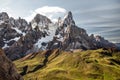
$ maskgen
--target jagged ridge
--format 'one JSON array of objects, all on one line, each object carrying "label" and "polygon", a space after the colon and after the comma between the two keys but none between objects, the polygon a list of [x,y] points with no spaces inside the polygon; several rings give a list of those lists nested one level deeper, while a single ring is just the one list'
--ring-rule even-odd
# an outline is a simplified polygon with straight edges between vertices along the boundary
[{"label": "jagged ridge", "polygon": [[50,50],[59,48],[60,49],[70,51],[68,50],[81,49],[85,50],[89,49],[108,48],[116,48],[116,46],[112,43],[111,43],[100,36],[98,36],[94,37],[94,35],[88,36],[87,31],[79,27],[76,25],[74,20],[73,19],[72,12],[68,12],[66,16],[65,16],[63,20],[60,18],[59,18],[57,23],[56,24],[52,23],[50,19],[45,16],[38,14],[36,15],[32,21],[28,24],[25,20],[20,18],[16,20],[13,18],[8,18],[10,17],[6,14],[8,13],[2,12],[4,13],[0,13],[0,47],[2,47],[5,51],[5,52],[10,59],[14,60],[24,56],[30,53],[37,52],[40,50],[45,50],[50,49]]}]

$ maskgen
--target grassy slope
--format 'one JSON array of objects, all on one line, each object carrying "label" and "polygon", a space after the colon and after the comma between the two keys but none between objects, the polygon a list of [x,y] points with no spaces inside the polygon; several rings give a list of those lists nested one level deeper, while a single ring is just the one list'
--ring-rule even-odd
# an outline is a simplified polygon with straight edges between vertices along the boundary
[{"label": "grassy slope", "polygon": [[[14,63],[15,63],[18,69],[19,73],[24,72],[24,76],[23,76],[25,80],[120,80],[120,52],[115,53],[113,54],[108,51],[100,49],[96,50],[90,50],[79,52],[81,51],[77,51],[73,53],[69,52],[65,52],[57,50],[49,51],[40,52],[35,54],[29,55],[30,56],[23,59],[15,61]],[[26,71],[22,68],[26,68],[24,67],[27,66]],[[47,53],[50,52],[51,54]]]}]

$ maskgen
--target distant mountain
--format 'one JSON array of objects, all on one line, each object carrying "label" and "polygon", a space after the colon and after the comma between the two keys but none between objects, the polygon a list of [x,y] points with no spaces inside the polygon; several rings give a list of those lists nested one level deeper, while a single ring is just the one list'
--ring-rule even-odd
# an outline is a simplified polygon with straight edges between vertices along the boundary
[{"label": "distant mountain", "polygon": [[119,50],[120,50],[120,43],[115,43]]},{"label": "distant mountain", "polygon": [[2,49],[0,49],[0,80],[23,80],[23,78],[18,74],[15,66],[12,62],[12,61],[7,58]]},{"label": "distant mountain", "polygon": [[116,45],[106,40],[102,37],[100,36],[88,35],[85,29],[81,28],[76,25],[72,15],[72,12],[69,11],[62,20],[60,17],[58,20],[58,22],[54,23],[48,18],[45,16],[38,14],[36,14],[36,15],[30,23],[26,23],[28,22],[24,19],[18,18],[20,19],[15,19],[11,17],[9,17],[7,13],[4,12],[0,13],[0,47],[4,49],[7,56],[12,60],[14,60],[22,57],[30,53],[37,52],[41,50],[50,50],[59,48],[59,49],[68,51],[76,49],[81,49],[85,50],[89,49],[108,48],[116,48]]}]

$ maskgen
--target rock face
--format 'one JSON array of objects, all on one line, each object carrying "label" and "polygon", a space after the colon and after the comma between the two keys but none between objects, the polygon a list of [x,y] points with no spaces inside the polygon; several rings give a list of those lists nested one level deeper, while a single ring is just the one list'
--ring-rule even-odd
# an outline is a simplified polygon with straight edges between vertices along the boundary
[{"label": "rock face", "polygon": [[33,28],[36,28],[34,27],[39,26],[40,29],[47,28],[48,28],[50,22],[51,23],[52,23],[50,19],[49,19],[45,16],[38,14],[36,14],[36,15],[32,21],[31,22]]},{"label": "rock face", "polygon": [[45,16],[38,14],[35,16],[33,20],[29,23],[28,24],[26,20],[19,18],[20,19],[15,19],[11,17],[8,16],[7,13],[4,12],[0,13],[0,47],[4,49],[7,56],[12,60],[14,60],[22,57],[30,53],[36,52],[40,50],[54,49],[58,48],[64,50],[65,50],[84,49],[82,50],[93,49],[104,48],[113,47],[117,47],[112,43],[111,43],[100,36],[93,36],[95,35],[88,36],[88,35],[85,29],[81,28],[76,25],[72,15],[72,12],[69,11],[65,16],[64,19],[59,18],[57,23],[56,24],[52,23],[50,19]]},{"label": "rock face", "polygon": [[18,74],[15,66],[12,62],[12,61],[9,60],[4,53],[2,49],[0,49],[0,80],[23,80],[23,78]]},{"label": "rock face", "polygon": [[[28,53],[31,53],[37,50],[34,49],[34,44],[39,40],[37,39],[41,39],[41,38],[46,36],[47,34],[48,36],[47,32],[48,26],[51,22],[47,17],[37,14],[30,24],[29,24],[28,28],[29,27],[28,29],[24,29],[25,28],[22,29],[23,26],[18,28],[22,30],[20,31],[24,31],[25,30],[26,34],[25,32],[25,35],[22,35],[18,41],[17,41],[12,45],[8,48],[5,48],[5,51],[7,55],[11,60],[15,60],[16,59],[24,56]],[[17,20],[21,23],[25,21],[26,20],[21,19]],[[12,54],[9,54],[10,53]]]},{"label": "rock face", "polygon": [[115,48],[116,46],[116,45],[112,43],[107,40],[106,40],[102,37],[98,35],[96,36],[93,35],[93,33],[90,37],[92,41],[93,44],[94,42],[94,44],[97,49],[100,48]]},{"label": "rock face", "polygon": [[8,17],[7,13],[3,12],[1,13],[0,14],[0,41],[1,39],[0,43],[0,47],[4,49],[5,48],[10,46],[15,42],[19,40],[21,36],[24,36],[28,30],[26,30],[30,27],[28,27],[28,23],[23,19],[20,18],[16,20],[15,19],[11,17],[9,19],[9,15]]},{"label": "rock face", "polygon": [[46,48],[50,49],[59,48],[63,50],[80,49],[80,48],[85,50],[88,49],[95,49],[107,47],[115,47],[115,45],[106,40],[100,36],[93,36],[95,35],[87,36],[89,35],[85,32],[87,31],[83,29],[76,26],[75,21],[74,22],[72,14],[73,13],[69,12],[68,13],[64,18],[62,22],[60,19],[58,21],[59,27],[57,28],[55,36],[53,41],[52,41],[48,43],[48,47]]},{"label": "rock face", "polygon": [[63,21],[61,26],[59,27],[63,27],[63,32],[64,30],[63,34],[64,33],[62,45],[64,47],[61,47],[65,50],[68,49],[66,50],[75,49],[81,48],[85,49],[89,49],[93,47],[90,47],[89,41],[90,43],[90,41],[86,32],[84,29],[77,27],[73,19],[72,14],[73,13],[69,12],[68,13],[64,20]]}]

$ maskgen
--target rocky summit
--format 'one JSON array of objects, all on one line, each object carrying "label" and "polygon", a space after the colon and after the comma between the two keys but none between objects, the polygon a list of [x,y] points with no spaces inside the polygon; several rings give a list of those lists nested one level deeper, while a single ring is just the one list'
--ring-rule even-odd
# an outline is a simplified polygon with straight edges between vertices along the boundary
[{"label": "rocky summit", "polygon": [[116,48],[116,45],[104,39],[103,37],[99,36],[94,36],[93,34],[89,36],[86,31],[85,29],[81,28],[76,25],[71,11],[69,11],[65,16],[63,19],[60,17],[58,18],[58,22],[54,23],[48,18],[47,17],[40,14],[36,14],[36,16],[28,23],[25,19],[19,18],[20,19],[15,19],[11,17],[10,18],[6,12],[4,12],[0,13],[0,47],[5,50],[6,55],[12,60],[14,60],[22,57],[30,53],[32,53],[37,52],[41,50],[46,50],[59,49],[69,51],[77,49],[81,49],[86,50],[90,49],[109,48]]}]

